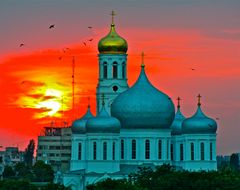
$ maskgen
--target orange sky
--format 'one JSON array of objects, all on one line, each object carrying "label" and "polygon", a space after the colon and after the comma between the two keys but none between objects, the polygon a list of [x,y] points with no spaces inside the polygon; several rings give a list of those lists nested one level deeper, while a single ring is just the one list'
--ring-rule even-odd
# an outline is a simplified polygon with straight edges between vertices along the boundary
[{"label": "orange sky", "polygon": [[[87,104],[87,97],[90,96],[92,109],[95,114],[95,92],[97,84],[98,72],[97,44],[101,37],[105,36],[109,30],[110,18],[101,7],[95,14],[80,13],[84,15],[75,17],[78,13],[69,8],[65,13],[58,13],[59,17],[48,14],[48,10],[43,9],[50,18],[47,22],[44,14],[40,16],[35,13],[31,13],[38,24],[29,19],[20,19],[16,26],[11,25],[16,21],[6,16],[1,18],[11,20],[6,26],[10,30],[1,34],[4,46],[0,46],[0,86],[1,90],[0,97],[0,145],[25,147],[30,138],[36,138],[40,133],[43,126],[49,125],[52,120],[59,123],[65,120],[71,123],[72,113],[72,100],[71,96],[72,90],[71,82],[72,70],[72,56],[75,56],[75,87],[76,117],[80,117],[85,111]],[[179,95],[182,99],[182,112],[187,118],[195,112],[197,102],[196,95],[201,92],[202,98],[202,107],[206,114],[213,118],[219,117],[218,126],[218,153],[229,153],[240,150],[237,143],[240,132],[237,126],[239,122],[240,94],[238,87],[240,80],[240,69],[239,65],[240,55],[240,24],[221,26],[216,20],[212,21],[209,16],[212,25],[202,16],[206,23],[202,23],[201,17],[196,17],[196,20],[190,21],[186,15],[178,14],[178,8],[174,7],[170,17],[167,12],[170,5],[165,5],[164,10],[159,11],[153,7],[147,7],[151,20],[141,16],[137,17],[138,11],[133,9],[131,13],[130,8],[126,10],[126,14],[122,13],[125,9],[119,5],[116,26],[117,32],[127,40],[129,45],[128,56],[128,80],[131,87],[140,72],[141,56],[142,51],[146,53],[145,60],[147,74],[152,83],[158,88],[169,95],[174,101]],[[229,17],[234,11],[228,7],[220,7],[219,15],[223,14],[221,19],[235,20]],[[53,21],[57,24],[52,31],[47,28]],[[88,23],[81,16],[87,17],[93,28],[87,29]],[[26,24],[31,24],[30,31],[25,30]],[[156,15],[160,17],[161,23],[156,22]],[[173,18],[182,18],[175,24]],[[192,23],[191,27],[186,25],[186,21]],[[197,12],[201,7],[192,7]],[[19,47],[19,43],[25,43],[24,47]],[[213,13],[210,5],[208,14]],[[87,41],[87,47],[82,43]],[[49,8],[49,10],[57,11],[53,8]],[[21,31],[15,33],[16,28]],[[195,26],[197,21],[200,26]],[[131,19],[126,15],[132,15]],[[163,21],[170,19],[168,23]],[[142,5],[138,5],[139,10]],[[88,41],[92,37],[92,42]]]}]

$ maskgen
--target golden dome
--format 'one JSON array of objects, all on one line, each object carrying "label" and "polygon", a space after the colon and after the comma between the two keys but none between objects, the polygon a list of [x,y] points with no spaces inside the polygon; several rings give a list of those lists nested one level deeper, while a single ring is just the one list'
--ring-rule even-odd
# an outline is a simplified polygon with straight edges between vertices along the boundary
[{"label": "golden dome", "polygon": [[115,30],[115,25],[113,24],[111,24],[111,29],[107,36],[106,36],[99,41],[98,46],[98,50],[100,54],[125,54],[127,52],[128,46],[127,41],[123,38],[119,36]]}]

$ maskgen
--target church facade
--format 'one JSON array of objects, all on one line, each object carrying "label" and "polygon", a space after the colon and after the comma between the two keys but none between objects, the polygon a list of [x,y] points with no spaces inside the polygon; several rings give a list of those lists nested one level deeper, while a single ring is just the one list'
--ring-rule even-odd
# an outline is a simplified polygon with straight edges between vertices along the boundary
[{"label": "church facade", "polygon": [[72,147],[70,171],[63,175],[63,182],[65,186],[69,186],[74,190],[83,190],[85,186],[109,178],[116,179],[127,178],[129,173],[136,172],[139,166],[148,166],[153,168],[163,164],[171,164],[179,169],[196,171],[199,170],[217,170],[216,157],[216,135],[217,125],[216,121],[206,116],[203,112],[201,106],[201,97],[199,94],[196,112],[192,117],[187,118],[181,113],[179,97],[176,110],[171,98],[166,94],[154,87],[148,79],[145,69],[144,60],[142,60],[140,73],[138,78],[134,85],[129,88],[127,81],[127,52],[128,46],[127,41],[118,35],[115,29],[115,25],[112,19],[110,31],[107,36],[101,39],[98,44],[99,56],[99,76],[96,95],[97,105],[97,113],[95,117],[91,112],[89,104],[85,115],[73,122],[72,127]]}]

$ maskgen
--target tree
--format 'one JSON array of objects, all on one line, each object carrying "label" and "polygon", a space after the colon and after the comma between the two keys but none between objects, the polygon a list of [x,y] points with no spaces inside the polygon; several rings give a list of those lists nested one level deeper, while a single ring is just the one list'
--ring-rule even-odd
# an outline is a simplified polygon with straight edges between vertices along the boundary
[{"label": "tree", "polygon": [[2,180],[4,181],[0,181],[0,189],[3,190],[36,190],[39,188],[32,186],[34,185],[31,185],[28,181],[22,180]]},{"label": "tree", "polygon": [[71,188],[70,187],[66,187],[62,185],[58,184],[49,183],[49,184],[42,188],[42,190],[71,190]]},{"label": "tree", "polygon": [[31,167],[30,167],[23,162],[20,162],[16,164],[14,168],[16,173],[16,177],[21,178],[29,179],[31,181],[33,178],[33,174],[31,170]]},{"label": "tree", "polygon": [[138,187],[133,184],[129,181],[125,179],[118,180],[114,180],[109,178],[105,180],[97,183],[98,184],[92,184],[87,186],[86,189],[89,190],[143,190],[143,188]]},{"label": "tree", "polygon": [[33,167],[34,181],[41,182],[52,182],[54,178],[54,172],[50,165],[44,163],[44,162],[40,160],[38,161],[37,161]]},{"label": "tree", "polygon": [[238,154],[235,153],[231,155],[230,160],[230,166],[235,169],[238,170],[239,168],[239,158]]},{"label": "tree", "polygon": [[33,139],[31,139],[26,149],[25,150],[24,159],[25,163],[29,166],[32,166],[33,161],[33,157],[35,148],[35,143]]},{"label": "tree", "polygon": [[3,177],[6,178],[14,177],[15,176],[15,172],[11,166],[5,166],[3,173]]}]

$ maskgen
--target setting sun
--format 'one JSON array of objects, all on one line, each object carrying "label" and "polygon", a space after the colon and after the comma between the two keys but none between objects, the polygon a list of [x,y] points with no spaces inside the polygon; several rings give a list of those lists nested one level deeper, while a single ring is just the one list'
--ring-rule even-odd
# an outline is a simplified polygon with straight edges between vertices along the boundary
[{"label": "setting sun", "polygon": [[62,92],[58,90],[54,89],[46,89],[45,96],[46,97],[50,97],[51,99],[39,102],[36,106],[36,108],[45,108],[47,111],[43,113],[42,113],[40,117],[48,116],[52,116],[58,112],[61,108],[61,100]]}]

